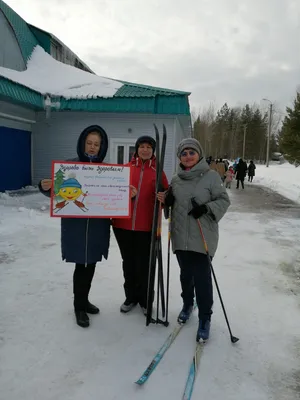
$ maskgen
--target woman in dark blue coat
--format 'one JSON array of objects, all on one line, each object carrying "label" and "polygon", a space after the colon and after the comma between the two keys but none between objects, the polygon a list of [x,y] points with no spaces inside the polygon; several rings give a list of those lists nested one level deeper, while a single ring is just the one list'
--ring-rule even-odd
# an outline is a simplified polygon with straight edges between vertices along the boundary
[{"label": "woman in dark blue coat", "polygon": [[[73,278],[74,308],[77,324],[82,327],[89,327],[89,318],[87,313],[94,314],[99,313],[99,308],[89,302],[88,297],[97,262],[102,260],[102,256],[107,260],[110,237],[110,219],[100,218],[61,218],[61,239],[62,259],[68,262],[76,263]],[[102,163],[106,155],[108,148],[108,140],[107,135],[101,127],[94,125],[86,128],[81,134],[78,140],[77,147],[77,151],[78,157],[69,161],[91,162]],[[39,184],[40,191],[45,195],[50,196],[52,184],[52,180],[48,179],[44,179]]]}]

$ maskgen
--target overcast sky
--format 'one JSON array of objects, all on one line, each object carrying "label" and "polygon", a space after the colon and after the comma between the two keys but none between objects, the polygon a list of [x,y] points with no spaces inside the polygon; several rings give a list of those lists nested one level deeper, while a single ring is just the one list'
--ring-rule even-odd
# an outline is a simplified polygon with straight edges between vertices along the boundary
[{"label": "overcast sky", "polygon": [[193,92],[190,98],[191,107],[195,109],[201,108],[214,101],[218,107],[226,101],[232,106],[252,102],[261,104],[261,99],[266,97],[278,104],[284,112],[286,104],[291,104],[300,81],[300,0],[50,0],[3,0],[8,4],[28,22],[54,34],[70,48],[99,75],[152,85]]}]

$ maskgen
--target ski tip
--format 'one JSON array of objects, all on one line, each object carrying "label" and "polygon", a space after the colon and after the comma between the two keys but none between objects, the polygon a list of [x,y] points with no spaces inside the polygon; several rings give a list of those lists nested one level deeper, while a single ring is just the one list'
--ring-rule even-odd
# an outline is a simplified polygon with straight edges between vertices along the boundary
[{"label": "ski tip", "polygon": [[143,383],[145,383],[141,380],[138,380],[133,383],[137,384],[135,385],[142,386]]},{"label": "ski tip", "polygon": [[158,134],[159,134],[158,128],[157,127],[155,123],[152,125],[154,125],[155,133]]}]

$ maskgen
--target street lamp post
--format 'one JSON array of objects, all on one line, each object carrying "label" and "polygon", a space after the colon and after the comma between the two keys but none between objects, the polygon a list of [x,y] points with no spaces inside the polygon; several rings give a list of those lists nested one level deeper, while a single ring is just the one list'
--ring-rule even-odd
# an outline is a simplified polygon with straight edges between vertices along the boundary
[{"label": "street lamp post", "polygon": [[266,159],[266,167],[269,167],[270,143],[271,133],[272,117],[273,107],[273,103],[268,99],[265,98],[262,100],[267,101],[270,103],[269,113],[268,130],[267,142]]}]

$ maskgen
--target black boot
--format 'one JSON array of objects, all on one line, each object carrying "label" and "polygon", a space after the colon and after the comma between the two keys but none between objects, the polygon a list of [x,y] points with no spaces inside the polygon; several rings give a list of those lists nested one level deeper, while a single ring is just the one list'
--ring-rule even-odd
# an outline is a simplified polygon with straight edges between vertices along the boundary
[{"label": "black boot", "polygon": [[84,328],[89,327],[89,318],[85,311],[77,311],[75,310],[76,321],[78,325]]},{"label": "black boot", "polygon": [[85,309],[87,313],[92,314],[98,314],[100,311],[98,307],[89,302],[88,298],[91,287],[91,284],[94,276],[95,268],[96,264],[88,264],[85,270],[86,276],[85,274],[86,284],[86,305]]},{"label": "black boot", "polygon": [[98,314],[100,312],[99,308],[88,301],[86,306],[86,310],[85,308],[86,313],[93,314]]}]

